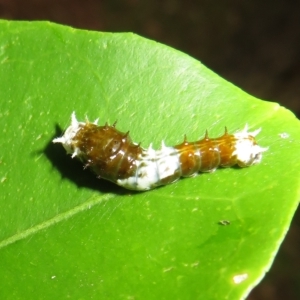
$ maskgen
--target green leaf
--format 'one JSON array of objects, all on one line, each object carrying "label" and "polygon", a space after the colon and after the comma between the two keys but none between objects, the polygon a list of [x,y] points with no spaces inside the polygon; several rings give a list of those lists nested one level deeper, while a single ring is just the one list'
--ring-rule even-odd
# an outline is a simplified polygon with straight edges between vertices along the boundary
[{"label": "green leaf", "polygon": [[[288,228],[299,199],[299,175],[300,126],[293,114],[277,104],[257,100],[216,75],[196,60],[171,48],[128,33],[115,34],[83,31],[44,22],[14,22],[0,21],[0,147],[0,261],[1,299],[92,299],[239,299],[245,297],[261,279],[269,268]],[[260,146],[269,147],[259,165],[242,169],[232,168],[181,180],[173,184],[144,193],[128,191],[106,181],[100,180],[65,153],[62,147],[51,142],[69,125],[72,111],[76,111],[79,120],[99,118],[101,123],[118,121],[117,128],[125,133],[128,129],[133,140],[146,148],[151,141],[157,149],[163,139],[168,146],[180,143],[186,133],[190,141],[199,139],[207,129],[212,138],[224,133],[224,125],[232,133],[242,129],[247,122],[251,130],[263,128],[257,139]],[[222,225],[222,221],[230,221],[227,226]]]}]

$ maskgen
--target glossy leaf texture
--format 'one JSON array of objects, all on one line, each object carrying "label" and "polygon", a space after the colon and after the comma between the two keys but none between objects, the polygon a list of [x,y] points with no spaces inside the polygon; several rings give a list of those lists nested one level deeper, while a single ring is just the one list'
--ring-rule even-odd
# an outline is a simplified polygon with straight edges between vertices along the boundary
[{"label": "glossy leaf texture", "polygon": [[[269,268],[283,239],[299,201],[299,173],[300,129],[299,122],[292,113],[275,103],[261,101],[249,95],[218,76],[194,59],[174,49],[129,33],[106,33],[78,30],[46,22],[14,22],[0,21],[0,207],[0,261],[1,299],[45,299],[184,299],[242,299],[259,282]],[[68,125],[72,111],[76,111],[79,120],[99,118],[99,123],[112,123],[117,120],[117,129],[125,132],[129,130],[133,140],[146,147],[152,142],[157,149],[163,139],[168,146],[182,142],[185,133],[189,141],[202,138],[207,128],[210,137],[222,136],[225,125],[231,134],[241,129],[248,123],[250,130],[263,128],[257,139],[261,147],[269,147],[260,164],[252,167],[223,169],[178,181],[174,184],[141,193],[125,190],[111,183],[98,179],[80,163],[68,156],[60,145],[51,143],[53,138],[61,135]]]}]

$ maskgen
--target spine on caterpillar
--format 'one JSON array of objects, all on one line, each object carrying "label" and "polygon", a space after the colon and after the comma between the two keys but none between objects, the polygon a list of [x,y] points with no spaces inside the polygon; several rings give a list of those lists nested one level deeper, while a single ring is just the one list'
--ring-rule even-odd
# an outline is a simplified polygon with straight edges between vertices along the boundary
[{"label": "spine on caterpillar", "polygon": [[98,177],[111,181],[128,189],[141,191],[172,183],[182,177],[190,177],[194,176],[200,172],[211,172],[220,167],[230,167],[236,165],[243,167],[251,166],[260,162],[262,157],[262,153],[268,149],[258,146],[254,137],[260,132],[260,129],[248,133],[247,126],[240,132],[233,134],[228,134],[226,127],[225,132],[221,137],[215,138],[209,138],[207,132],[202,140],[194,142],[188,142],[185,136],[183,143],[172,147],[166,147],[163,142],[160,150],[154,150],[151,145],[148,149],[142,148],[139,144],[133,143],[128,133],[123,133],[117,130],[114,123],[111,127],[107,123],[103,126],[97,126],[98,119],[94,123],[87,122],[78,122],[73,112],[71,125],[67,129],[62,137],[57,138],[52,141],[55,143],[61,143],[69,154],[80,159],[85,165],[93,170]]}]

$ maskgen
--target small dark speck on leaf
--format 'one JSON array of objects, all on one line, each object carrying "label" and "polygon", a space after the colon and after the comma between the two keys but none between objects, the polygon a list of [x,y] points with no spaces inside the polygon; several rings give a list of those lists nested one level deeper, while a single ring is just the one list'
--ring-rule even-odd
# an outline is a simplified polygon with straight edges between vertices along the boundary
[{"label": "small dark speck on leaf", "polygon": [[230,225],[230,221],[228,220],[221,220],[217,223],[220,225],[221,225],[225,226]]}]

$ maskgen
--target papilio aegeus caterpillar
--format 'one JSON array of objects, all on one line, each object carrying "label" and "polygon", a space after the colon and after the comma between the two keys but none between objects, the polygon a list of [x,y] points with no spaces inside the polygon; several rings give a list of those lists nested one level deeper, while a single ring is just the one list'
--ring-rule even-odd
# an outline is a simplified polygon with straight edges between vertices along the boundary
[{"label": "papilio aegeus caterpillar", "polygon": [[128,133],[123,133],[117,130],[114,123],[111,127],[107,123],[103,126],[97,126],[98,119],[94,123],[86,122],[78,122],[73,112],[71,125],[67,129],[62,137],[56,138],[52,141],[55,143],[62,143],[67,152],[74,157],[78,157],[85,165],[85,167],[90,167],[99,177],[113,182],[127,189],[142,191],[152,189],[158,186],[170,184],[182,177],[190,177],[194,176],[199,172],[211,172],[220,167],[230,167],[236,165],[242,167],[246,167],[260,162],[263,153],[268,148],[262,148],[256,144],[255,136],[260,132],[260,129],[252,132],[247,132],[247,126],[240,132],[233,134],[228,134],[226,127],[225,132],[221,137],[215,138],[209,138],[207,132],[202,140],[194,142],[188,142],[185,137],[182,143],[173,147],[166,147],[163,142],[160,150],[154,150],[151,145],[148,149],[142,148],[139,144],[133,143]]}]

